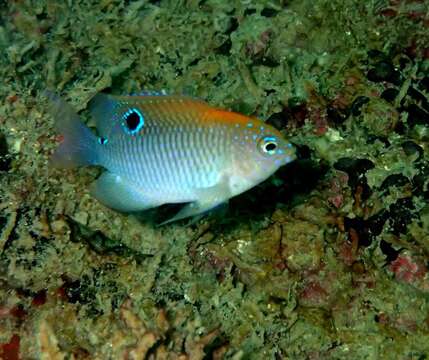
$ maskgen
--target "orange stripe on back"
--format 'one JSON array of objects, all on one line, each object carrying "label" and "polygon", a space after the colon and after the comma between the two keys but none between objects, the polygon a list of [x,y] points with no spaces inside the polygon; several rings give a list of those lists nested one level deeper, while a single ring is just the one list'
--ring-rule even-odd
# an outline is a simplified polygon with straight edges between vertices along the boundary
[{"label": "orange stripe on back", "polygon": [[[214,107],[201,100],[185,96],[172,95],[174,96],[120,96],[116,97],[117,100],[127,102],[128,104],[138,106],[143,112],[147,112],[156,121],[164,122],[165,121],[179,122],[183,121],[190,122],[194,122],[202,126],[211,126],[215,124],[222,124],[226,125],[239,124],[246,125],[250,122],[259,123],[261,120],[230,111]],[[174,114],[178,114],[177,118]]]},{"label": "orange stripe on back", "polygon": [[209,122],[210,120],[224,124],[241,124],[245,125],[250,122],[254,121],[258,121],[260,120],[250,118],[250,117],[237,113],[230,111],[210,107],[206,113],[206,118]]}]

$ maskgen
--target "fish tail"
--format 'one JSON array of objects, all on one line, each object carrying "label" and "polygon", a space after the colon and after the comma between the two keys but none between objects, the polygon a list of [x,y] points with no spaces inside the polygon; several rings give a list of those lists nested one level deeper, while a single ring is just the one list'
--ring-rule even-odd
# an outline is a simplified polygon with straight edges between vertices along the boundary
[{"label": "fish tail", "polygon": [[49,90],[44,90],[43,95],[50,101],[50,112],[55,119],[55,125],[58,132],[62,135],[63,139],[51,158],[52,164],[57,167],[69,168],[78,166],[95,165],[99,163],[99,148],[97,138],[86,125],[82,123],[78,115],[72,107],[63,100],[55,93]]}]

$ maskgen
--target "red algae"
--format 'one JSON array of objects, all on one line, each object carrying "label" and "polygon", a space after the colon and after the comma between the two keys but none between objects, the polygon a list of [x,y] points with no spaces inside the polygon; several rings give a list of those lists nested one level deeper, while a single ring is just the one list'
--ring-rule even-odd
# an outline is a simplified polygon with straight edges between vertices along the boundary
[{"label": "red algae", "polygon": [[424,277],[427,272],[425,265],[421,261],[417,261],[412,257],[408,255],[404,254],[405,255],[399,255],[397,259],[392,262],[389,266],[389,269],[394,273],[397,280],[402,281],[407,283],[411,283],[415,281]]},{"label": "red algae", "polygon": [[0,344],[0,359],[7,360],[17,360],[21,359],[19,352],[20,348],[20,338],[18,335],[14,334],[8,343],[4,344]]}]

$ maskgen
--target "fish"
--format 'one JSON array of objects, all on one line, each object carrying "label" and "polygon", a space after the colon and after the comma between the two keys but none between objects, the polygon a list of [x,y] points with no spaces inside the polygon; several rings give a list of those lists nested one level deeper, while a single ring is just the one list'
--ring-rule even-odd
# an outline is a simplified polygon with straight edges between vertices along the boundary
[{"label": "fish", "polygon": [[49,101],[49,111],[55,119],[56,130],[61,134],[62,141],[52,155],[51,161],[54,166],[66,168],[93,165],[102,166],[105,170],[90,187],[90,194],[106,206],[120,212],[131,213],[169,204],[184,203],[180,211],[161,225],[205,213],[225,203],[231,198],[248,190],[264,181],[278,169],[296,159],[296,148],[278,130],[258,119],[212,106],[202,100],[182,95],[169,95],[164,92],[147,92],[135,95],[112,95],[98,92],[89,102],[89,111],[96,124],[96,134],[85,124],[74,109],[55,92],[46,89],[43,94]]}]

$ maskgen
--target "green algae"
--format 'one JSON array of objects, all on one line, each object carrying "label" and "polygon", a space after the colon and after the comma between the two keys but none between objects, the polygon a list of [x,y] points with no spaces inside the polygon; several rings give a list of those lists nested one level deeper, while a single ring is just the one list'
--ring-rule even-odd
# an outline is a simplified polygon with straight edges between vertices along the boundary
[{"label": "green algae", "polygon": [[[41,358],[41,350],[61,358],[118,358],[139,353],[147,358],[220,358],[243,359],[278,358],[349,358],[358,359],[423,358],[428,355],[428,281],[427,266],[428,249],[427,168],[427,122],[414,116],[409,106],[423,107],[424,101],[408,96],[412,87],[428,101],[428,90],[417,88],[427,74],[427,7],[423,2],[351,1],[113,1],[26,1],[0,6],[1,79],[0,133],[7,141],[3,155],[9,162],[0,171],[0,343],[6,344],[13,334],[19,334],[21,358]],[[107,210],[88,195],[88,185],[100,174],[98,169],[59,170],[48,167],[48,158],[56,143],[53,123],[39,94],[47,87],[61,91],[78,110],[84,110],[90,97],[99,91],[119,93],[161,89],[201,97],[211,103],[268,119],[279,113],[283,129],[309,155],[258,188],[232,201],[230,209],[219,218],[211,217],[187,227],[184,223],[157,229],[145,214],[139,218]],[[368,73],[382,61],[390,61],[405,80],[398,86],[388,81],[368,81]],[[393,102],[380,97],[386,86],[399,88]],[[423,150],[422,155],[407,152],[402,144],[410,140]],[[372,162],[372,168],[355,172],[356,158]],[[389,176],[402,174],[409,182],[385,183]],[[405,265],[405,277],[395,267],[398,262]],[[341,158],[346,169],[334,170]],[[382,242],[389,243],[393,250],[383,251]],[[318,178],[308,187],[306,177]],[[356,106],[358,96],[369,98]],[[328,169],[316,173],[311,167]],[[44,293],[46,300],[35,301]],[[388,259],[396,251],[398,258]]]}]

